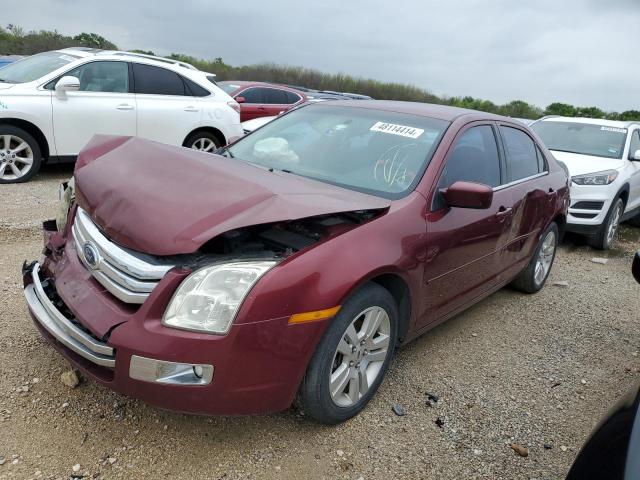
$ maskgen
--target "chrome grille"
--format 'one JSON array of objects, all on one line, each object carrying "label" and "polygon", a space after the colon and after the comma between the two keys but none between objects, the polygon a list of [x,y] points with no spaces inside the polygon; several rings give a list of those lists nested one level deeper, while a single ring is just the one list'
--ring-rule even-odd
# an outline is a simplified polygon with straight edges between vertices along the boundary
[{"label": "chrome grille", "polygon": [[176,265],[162,259],[130,250],[120,246],[109,240],[97,227],[86,212],[78,207],[72,230],[75,245],[78,256],[82,263],[91,273],[94,278],[116,297],[126,303],[142,304],[166,273]]}]

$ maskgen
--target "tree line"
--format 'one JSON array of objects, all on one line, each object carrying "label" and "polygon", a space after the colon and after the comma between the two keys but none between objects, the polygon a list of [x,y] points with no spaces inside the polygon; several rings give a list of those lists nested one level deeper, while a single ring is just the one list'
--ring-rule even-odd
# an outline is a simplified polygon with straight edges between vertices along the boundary
[{"label": "tree line", "polygon": [[[552,103],[544,109],[521,100],[515,100],[501,105],[490,101],[469,96],[457,97],[438,96],[423,88],[397,82],[386,82],[354,76],[342,73],[332,74],[309,68],[268,63],[242,66],[233,66],[226,63],[219,57],[212,60],[205,60],[178,53],[172,53],[169,58],[189,63],[201,70],[217,74],[217,80],[252,80],[303,86],[314,89],[357,93],[367,95],[377,99],[398,100],[432,103],[468,108],[513,117],[535,119],[545,115],[579,116],[617,120],[640,120],[640,110],[629,110],[622,112],[608,112],[594,106],[580,107],[558,102]],[[0,54],[30,55],[45,51],[76,46],[105,49],[118,49],[115,44],[95,33],[84,33],[74,36],[68,36],[55,31],[40,30],[26,32],[17,25],[8,25],[7,28],[0,27]],[[138,53],[154,54],[154,52],[146,50],[131,50]]]}]

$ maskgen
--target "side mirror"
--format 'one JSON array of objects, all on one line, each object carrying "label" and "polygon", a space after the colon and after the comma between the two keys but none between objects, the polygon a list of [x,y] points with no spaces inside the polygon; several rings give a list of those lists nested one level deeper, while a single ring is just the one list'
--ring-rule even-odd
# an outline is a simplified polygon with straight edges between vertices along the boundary
[{"label": "side mirror", "polygon": [[237,97],[235,97],[235,101],[240,104],[245,103],[246,101],[245,97],[239,96]]},{"label": "side mirror", "polygon": [[632,273],[635,279],[639,284],[640,282],[640,251],[637,251],[634,257],[634,258],[632,266]]},{"label": "side mirror", "polygon": [[77,77],[71,76],[64,76],[59,79],[55,86],[55,90],[58,96],[65,96],[66,92],[73,91],[78,91],[80,87],[80,81]]},{"label": "side mirror", "polygon": [[640,149],[639,149],[637,150],[636,150],[630,154],[629,159],[633,161],[640,161]]},{"label": "side mirror", "polygon": [[461,181],[457,181],[449,187],[441,190],[440,191],[447,205],[452,207],[478,209],[486,209],[490,207],[493,199],[493,191],[491,187],[483,184]]}]

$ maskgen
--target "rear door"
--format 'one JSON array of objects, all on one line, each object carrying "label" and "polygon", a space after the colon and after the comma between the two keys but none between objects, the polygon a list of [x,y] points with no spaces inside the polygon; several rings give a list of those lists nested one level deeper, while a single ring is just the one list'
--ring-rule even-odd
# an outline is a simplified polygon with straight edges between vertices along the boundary
[{"label": "rear door", "polygon": [[186,81],[177,73],[171,70],[156,66],[139,63],[133,63],[133,71],[136,99],[138,107],[138,119],[137,128],[139,136],[160,142],[175,145],[182,145],[187,135],[201,124],[202,112],[201,97],[194,96]]},{"label": "rear door", "polygon": [[[499,188],[505,181],[504,163],[498,147],[496,126],[489,122],[470,124],[459,133],[447,155],[430,211],[427,215],[427,242],[428,248],[425,266],[425,298],[427,315],[419,321],[422,327],[462,308],[496,285],[500,267],[500,252],[505,243],[512,211],[510,194]],[[495,189],[493,201],[489,209],[466,209],[447,206],[438,191],[451,185],[457,181],[468,181],[487,185]]]},{"label": "rear door", "polygon": [[76,77],[80,80],[80,90],[70,91],[62,96],[54,92],[52,96],[52,117],[56,151],[59,156],[76,155],[95,134],[136,136],[137,130],[137,115],[135,94],[131,93],[129,66],[127,61],[90,61],[64,74]]},{"label": "rear door", "polygon": [[302,100],[302,97],[292,92],[286,90],[274,88],[264,88],[264,106],[269,116],[274,116],[290,109],[294,105]]},{"label": "rear door", "polygon": [[525,130],[514,125],[501,123],[499,127],[504,150],[507,170],[507,183],[499,189],[503,196],[510,198],[512,211],[507,240],[501,260],[502,269],[501,280],[507,281],[524,268],[538,242],[538,238],[554,211],[554,191],[550,182],[546,158],[531,136]]}]

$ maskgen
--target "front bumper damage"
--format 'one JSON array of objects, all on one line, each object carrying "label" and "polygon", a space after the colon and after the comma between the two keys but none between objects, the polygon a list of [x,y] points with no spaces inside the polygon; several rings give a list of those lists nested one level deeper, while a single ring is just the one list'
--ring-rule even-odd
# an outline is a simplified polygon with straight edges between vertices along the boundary
[{"label": "front bumper damage", "polygon": [[[223,336],[178,330],[162,326],[162,315],[175,290],[189,272],[178,269],[168,272],[143,304],[135,307],[126,307],[92,277],[80,260],[71,236],[55,231],[51,221],[45,225],[45,256],[41,262],[34,262],[23,267],[24,293],[34,324],[50,344],[88,377],[113,390],[160,407],[183,412],[213,415],[237,415],[275,412],[288,408],[292,404],[309,359],[326,327],[326,322],[291,325],[286,317],[233,325],[228,334]],[[112,325],[106,332],[99,326]]]}]

